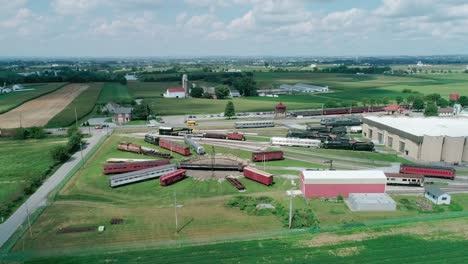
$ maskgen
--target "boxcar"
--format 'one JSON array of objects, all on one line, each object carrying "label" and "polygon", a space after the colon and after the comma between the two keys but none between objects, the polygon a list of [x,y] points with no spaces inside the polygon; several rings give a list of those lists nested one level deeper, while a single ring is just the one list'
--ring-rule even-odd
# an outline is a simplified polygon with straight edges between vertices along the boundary
[{"label": "boxcar", "polygon": [[265,185],[269,186],[273,184],[273,175],[269,173],[256,169],[252,167],[244,167],[243,172],[244,177],[256,181]]},{"label": "boxcar", "polygon": [[155,160],[151,161],[146,161],[132,162],[112,163],[108,163],[104,164],[103,169],[104,174],[111,174],[127,172],[136,171],[149,168],[165,165],[169,164],[169,161],[165,160]]},{"label": "boxcar", "polygon": [[424,186],[424,177],[423,175],[413,174],[393,173],[385,173],[385,174],[387,178],[387,185],[405,185],[420,186]]},{"label": "boxcar", "polygon": [[274,127],[274,121],[243,121],[239,122],[236,122],[235,124],[235,128],[253,128],[270,127]]},{"label": "boxcar", "polygon": [[204,136],[206,138],[224,139],[228,138],[226,134],[218,133],[205,133]]},{"label": "boxcar", "polygon": [[454,179],[456,175],[456,171],[454,168],[448,167],[439,166],[419,165],[405,164],[401,164],[400,167],[400,173],[411,174],[419,174],[423,175],[427,177],[437,177],[450,179]]},{"label": "boxcar", "polygon": [[255,162],[256,161],[267,161],[280,160],[284,159],[284,153],[281,151],[269,151],[267,152],[256,152],[252,153],[251,160]]},{"label": "boxcar", "polygon": [[165,139],[160,139],[159,144],[160,147],[167,149],[182,155],[185,156],[189,156],[190,154],[190,148],[172,141]]},{"label": "boxcar", "polygon": [[184,169],[178,169],[178,170],[171,172],[160,177],[160,185],[163,186],[167,186],[179,181],[185,178],[186,170]]}]

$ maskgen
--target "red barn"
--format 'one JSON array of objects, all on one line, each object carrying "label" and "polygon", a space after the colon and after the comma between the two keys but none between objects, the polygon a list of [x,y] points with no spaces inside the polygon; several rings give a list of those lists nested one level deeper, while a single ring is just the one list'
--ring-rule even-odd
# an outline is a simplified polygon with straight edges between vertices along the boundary
[{"label": "red barn", "polygon": [[452,101],[458,101],[460,96],[459,95],[458,93],[451,93],[449,96],[449,100]]},{"label": "red barn", "polygon": [[300,178],[300,186],[303,196],[307,198],[320,197],[336,197],[340,195],[344,197],[348,197],[350,193],[385,193],[386,189],[386,175],[381,171],[302,171]]}]

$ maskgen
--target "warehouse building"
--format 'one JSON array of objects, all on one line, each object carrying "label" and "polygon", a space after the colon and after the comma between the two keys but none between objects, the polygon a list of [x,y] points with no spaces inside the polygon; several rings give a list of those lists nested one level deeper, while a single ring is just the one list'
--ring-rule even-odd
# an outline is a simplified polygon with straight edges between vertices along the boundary
[{"label": "warehouse building", "polygon": [[414,160],[426,162],[445,162],[453,164],[457,164],[463,162],[468,162],[468,119],[465,118],[413,117],[371,116],[367,116],[363,118],[362,132],[363,136],[378,144],[384,145],[397,151],[409,158]]},{"label": "warehouse building", "polygon": [[386,175],[381,171],[374,171],[370,170],[364,171],[306,171],[301,172],[300,181],[300,186],[303,196],[307,198],[320,197],[336,197],[340,195],[344,197],[348,197],[350,193],[385,193],[386,189]]}]

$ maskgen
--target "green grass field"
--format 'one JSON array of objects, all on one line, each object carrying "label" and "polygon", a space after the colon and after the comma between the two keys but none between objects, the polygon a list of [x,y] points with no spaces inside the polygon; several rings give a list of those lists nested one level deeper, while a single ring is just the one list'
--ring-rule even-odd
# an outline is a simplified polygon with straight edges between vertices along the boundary
[{"label": "green grass field", "polygon": [[14,92],[9,93],[5,94],[0,94],[0,114],[8,111],[28,101],[36,98],[45,94],[52,92],[65,85],[65,83],[47,83],[45,84],[28,84],[24,85],[24,88],[29,89],[35,89],[30,91]]},{"label": "green grass field", "polygon": [[65,127],[70,125],[75,122],[75,108],[77,114],[78,120],[92,112],[94,108],[96,102],[100,96],[101,90],[104,84],[102,83],[92,83],[88,89],[83,92],[77,97],[64,109],[60,113],[55,116],[48,122],[47,127]]},{"label": "green grass field", "polygon": [[133,99],[126,85],[123,85],[119,83],[105,83],[102,88],[100,95],[97,101],[97,103],[102,104],[106,104],[106,103],[111,101],[118,102],[124,101],[128,102],[132,100]]},{"label": "green grass field", "polygon": [[206,245],[176,246],[160,248],[152,246],[144,249],[118,248],[111,250],[95,250],[84,253],[65,253],[65,255],[44,257],[39,254],[33,257],[27,254],[10,255],[8,260],[32,264],[51,263],[105,263],[109,262],[120,263],[263,263],[406,263],[464,263],[468,261],[466,250],[468,242],[464,233],[457,232],[454,228],[449,228],[450,224],[458,226],[458,230],[466,230],[467,218],[453,220],[420,223],[399,227],[390,227],[374,229],[361,234],[343,235],[337,233],[319,234],[321,235],[303,233],[291,234],[286,237],[271,239],[226,242]]},{"label": "green grass field", "polygon": [[[424,94],[438,93],[445,97],[454,91],[463,95],[467,95],[468,79],[468,74],[413,75],[409,76],[370,75],[336,74],[305,72],[255,72],[254,76],[259,88],[268,88],[286,84],[304,83],[328,86],[334,93],[318,94],[286,95],[281,95],[277,98],[265,97],[253,97],[234,99],[234,104],[237,112],[273,111],[275,103],[284,102],[290,110],[320,108],[322,104],[328,101],[355,101],[360,103],[363,98],[382,98],[387,97],[392,101],[398,96],[406,97],[411,94],[402,93],[403,89],[407,89]],[[220,113],[224,111],[227,100],[192,99],[166,99],[159,95],[173,83],[135,83],[128,84],[132,95],[148,99],[147,101],[155,112],[164,115],[187,114]]]},{"label": "green grass field", "polygon": [[145,98],[162,97],[162,94],[165,93],[168,88],[180,87],[180,83],[176,82],[130,82],[127,84],[130,94],[135,98]]},{"label": "green grass field", "polygon": [[1,170],[0,177],[0,200],[4,205],[15,200],[18,195],[21,195],[25,186],[33,180],[41,177],[51,169],[55,163],[49,153],[52,148],[58,145],[66,143],[66,139],[58,138],[49,138],[38,140],[12,140],[4,139],[0,140],[0,166]]}]

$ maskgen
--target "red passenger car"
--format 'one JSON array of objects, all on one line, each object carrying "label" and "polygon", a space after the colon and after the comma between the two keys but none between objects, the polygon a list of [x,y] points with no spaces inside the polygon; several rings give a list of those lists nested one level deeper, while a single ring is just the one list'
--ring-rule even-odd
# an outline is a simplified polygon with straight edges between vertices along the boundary
[{"label": "red passenger car", "polygon": [[251,160],[255,162],[258,161],[267,161],[280,160],[284,159],[283,155],[284,155],[282,151],[270,151],[268,152],[256,152],[252,153],[252,155]]},{"label": "red passenger car", "polygon": [[268,186],[273,184],[273,175],[269,173],[256,169],[252,167],[245,167],[243,170],[243,174],[245,177],[263,184]]},{"label": "red passenger car", "polygon": [[163,186],[167,186],[179,181],[185,178],[186,169],[179,169],[177,170],[167,174],[160,177],[160,185]]},{"label": "red passenger car", "polygon": [[418,174],[423,175],[427,177],[437,177],[450,179],[454,179],[456,174],[456,170],[454,168],[448,167],[437,166],[419,165],[401,164],[400,167],[400,173],[411,174]]},{"label": "red passenger car", "polygon": [[232,133],[228,133],[227,135],[227,139],[232,140],[238,140],[245,141],[245,139],[244,135],[236,132]]},{"label": "red passenger car", "polygon": [[155,167],[169,164],[169,161],[165,160],[155,160],[153,161],[148,161],[132,162],[112,163],[108,163],[104,164],[104,174],[110,174],[128,172],[136,171],[153,167]]},{"label": "red passenger car", "polygon": [[165,149],[167,149],[182,155],[185,156],[189,156],[190,154],[190,148],[175,142],[165,139],[160,139],[159,144],[159,146]]}]

